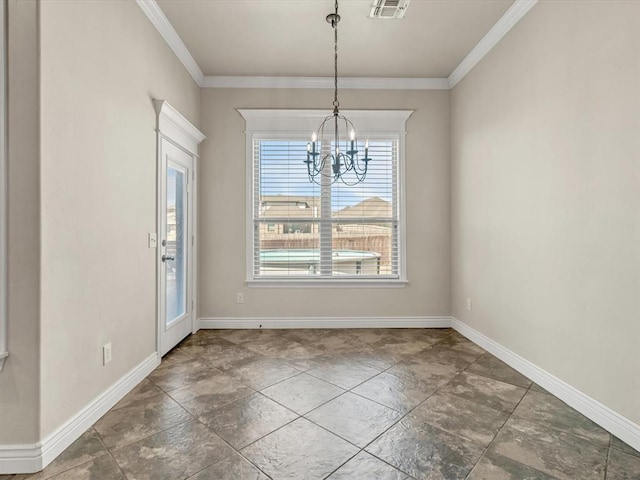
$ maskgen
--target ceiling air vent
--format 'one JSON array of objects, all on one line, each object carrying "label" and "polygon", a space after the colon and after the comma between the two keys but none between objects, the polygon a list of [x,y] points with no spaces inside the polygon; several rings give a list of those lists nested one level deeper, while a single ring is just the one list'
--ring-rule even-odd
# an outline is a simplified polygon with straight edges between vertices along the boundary
[{"label": "ceiling air vent", "polygon": [[410,1],[411,0],[374,0],[369,16],[370,18],[399,19],[403,18]]}]

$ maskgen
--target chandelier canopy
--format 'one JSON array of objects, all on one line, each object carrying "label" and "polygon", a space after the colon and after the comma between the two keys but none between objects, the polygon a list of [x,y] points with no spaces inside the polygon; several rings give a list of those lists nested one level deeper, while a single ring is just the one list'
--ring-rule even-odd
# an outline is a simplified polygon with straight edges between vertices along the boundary
[{"label": "chandelier canopy", "polygon": [[333,113],[325,118],[316,132],[312,133],[312,139],[307,145],[307,157],[304,162],[307,166],[309,181],[320,185],[324,183],[332,184],[339,180],[348,185],[354,185],[365,180],[370,159],[368,155],[368,139],[364,144],[364,155],[361,159],[359,154],[355,128],[352,122],[339,112],[338,87],[338,25],[340,18],[338,11],[338,0],[335,0],[335,12],[327,15],[326,20],[332,27],[334,31],[334,90]]}]

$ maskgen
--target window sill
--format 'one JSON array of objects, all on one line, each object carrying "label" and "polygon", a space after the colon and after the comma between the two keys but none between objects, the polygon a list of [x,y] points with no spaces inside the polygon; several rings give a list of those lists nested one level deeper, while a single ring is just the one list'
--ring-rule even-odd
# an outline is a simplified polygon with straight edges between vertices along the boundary
[{"label": "window sill", "polygon": [[292,279],[264,278],[262,279],[254,279],[246,280],[246,285],[251,288],[340,288],[344,287],[349,288],[403,288],[409,285],[408,280],[398,279]]}]

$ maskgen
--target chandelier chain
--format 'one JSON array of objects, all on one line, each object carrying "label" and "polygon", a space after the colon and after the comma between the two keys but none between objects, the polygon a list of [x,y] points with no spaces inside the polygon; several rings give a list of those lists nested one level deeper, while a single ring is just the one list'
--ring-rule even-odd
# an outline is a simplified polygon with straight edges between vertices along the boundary
[{"label": "chandelier chain", "polygon": [[335,108],[339,108],[338,93],[338,18],[339,20],[338,11],[338,0],[335,0],[335,21],[333,25],[334,31],[334,100],[333,104]]},{"label": "chandelier chain", "polygon": [[340,181],[348,186],[353,186],[365,180],[368,168],[368,164],[371,160],[368,155],[369,151],[368,138],[364,145],[364,157],[359,153],[358,148],[359,144],[355,135],[355,128],[352,122],[339,112],[338,87],[338,25],[340,18],[338,11],[338,0],[335,0],[334,12],[326,16],[326,21],[330,23],[334,31],[334,89],[333,112],[323,120],[317,131],[313,132],[311,140],[307,145],[306,163],[309,181],[318,185],[325,186]]}]

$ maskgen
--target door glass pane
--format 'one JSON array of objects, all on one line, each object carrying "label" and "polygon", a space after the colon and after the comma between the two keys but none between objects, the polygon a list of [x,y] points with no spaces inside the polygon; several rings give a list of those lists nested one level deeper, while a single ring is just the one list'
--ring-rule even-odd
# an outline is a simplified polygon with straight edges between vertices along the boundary
[{"label": "door glass pane", "polygon": [[186,313],[186,264],[187,209],[186,200],[186,172],[173,167],[167,166],[167,190],[166,223],[167,227],[166,238],[167,242],[165,254],[168,258],[165,263],[166,287],[166,320],[167,324]]}]

